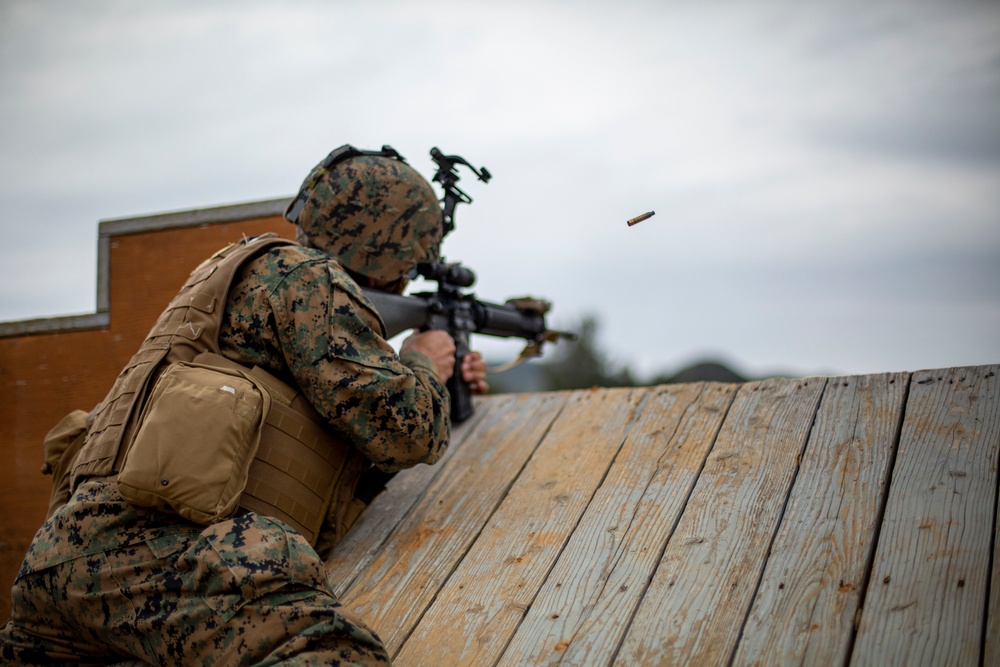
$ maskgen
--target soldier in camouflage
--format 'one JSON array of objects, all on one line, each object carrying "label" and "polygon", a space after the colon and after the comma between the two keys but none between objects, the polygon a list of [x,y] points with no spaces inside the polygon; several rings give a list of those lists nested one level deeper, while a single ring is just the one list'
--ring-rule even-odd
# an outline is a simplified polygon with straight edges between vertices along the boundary
[{"label": "soldier in camouflage", "polygon": [[[12,590],[12,618],[0,632],[2,664],[107,664],[132,658],[155,664],[268,664],[323,665],[388,664],[389,657],[379,637],[335,598],[318,551],[286,523],[260,513],[246,512],[205,527],[173,514],[130,504],[123,499],[111,478],[95,477],[78,480],[71,498],[48,519],[33,540]],[[400,158],[352,154],[335,163],[325,160],[307,177],[291,218],[298,226],[298,244],[272,246],[242,264],[230,286],[216,347],[226,358],[246,366],[259,366],[299,389],[331,429],[382,471],[392,471],[439,459],[449,439],[449,400],[444,384],[453,371],[454,342],[441,331],[417,332],[403,342],[398,356],[382,336],[381,320],[358,286],[375,286],[402,292],[414,263],[435,258],[441,238],[440,209],[432,187]],[[486,391],[484,362],[476,352],[464,358],[460,373],[475,391]],[[324,524],[316,547],[325,555],[335,542],[334,526]]]}]

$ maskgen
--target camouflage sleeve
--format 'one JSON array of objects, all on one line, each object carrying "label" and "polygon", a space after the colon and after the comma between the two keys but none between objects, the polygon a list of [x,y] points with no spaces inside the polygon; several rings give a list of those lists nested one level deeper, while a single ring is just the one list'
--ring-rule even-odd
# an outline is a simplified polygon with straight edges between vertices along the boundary
[{"label": "camouflage sleeve", "polygon": [[361,291],[337,263],[324,257],[289,263],[287,253],[271,253],[252,264],[253,276],[244,277],[263,287],[273,319],[274,339],[268,347],[280,351],[284,366],[312,404],[340,434],[348,439],[382,470],[394,471],[420,463],[434,463],[448,445],[450,399],[430,360],[420,353],[408,353],[402,360],[381,334],[381,321]]}]

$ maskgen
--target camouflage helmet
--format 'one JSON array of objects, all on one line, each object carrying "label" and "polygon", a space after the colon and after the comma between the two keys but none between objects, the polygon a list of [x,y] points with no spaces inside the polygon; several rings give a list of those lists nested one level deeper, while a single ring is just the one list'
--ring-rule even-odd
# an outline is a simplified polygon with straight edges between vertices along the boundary
[{"label": "camouflage helmet", "polygon": [[285,218],[298,226],[300,242],[323,251],[337,259],[348,270],[369,278],[385,281],[395,281],[406,275],[417,263],[436,260],[443,232],[441,207],[432,186],[394,150],[385,145],[381,151],[361,151],[348,145],[335,150],[309,173],[296,197],[285,211]]}]

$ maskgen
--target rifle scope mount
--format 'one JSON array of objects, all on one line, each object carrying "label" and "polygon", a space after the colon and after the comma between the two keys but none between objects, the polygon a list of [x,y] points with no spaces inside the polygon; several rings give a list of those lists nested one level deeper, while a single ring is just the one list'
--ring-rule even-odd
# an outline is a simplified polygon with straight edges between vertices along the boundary
[{"label": "rifle scope mount", "polygon": [[426,263],[418,263],[415,269],[416,274],[433,281],[455,287],[470,287],[476,282],[476,276],[473,270],[463,266],[459,263],[430,262]]}]

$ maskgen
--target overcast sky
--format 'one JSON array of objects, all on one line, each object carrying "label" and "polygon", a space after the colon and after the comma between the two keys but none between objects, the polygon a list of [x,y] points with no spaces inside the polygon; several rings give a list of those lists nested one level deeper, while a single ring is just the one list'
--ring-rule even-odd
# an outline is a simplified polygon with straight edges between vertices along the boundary
[{"label": "overcast sky", "polygon": [[[495,174],[487,186],[464,174],[461,185],[476,201],[459,209],[444,254],[477,270],[479,298],[495,301],[528,293],[554,300],[553,323],[566,328],[587,314],[600,318],[600,343],[617,361],[647,375],[708,357],[721,358],[743,373],[870,373],[1000,362],[1000,2],[900,0],[874,2],[713,1],[281,2],[173,2],[1,0],[0,22],[0,321],[94,312],[99,220],[291,196],[311,167],[337,145],[393,145],[430,178],[429,148],[460,154]],[[656,216],[629,229],[624,221],[650,209]],[[478,341],[478,346],[501,356],[511,348]]]}]

